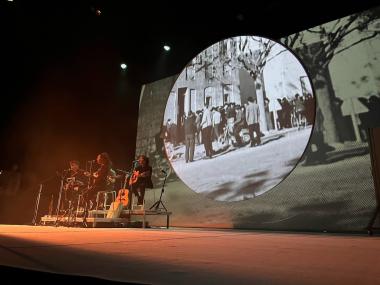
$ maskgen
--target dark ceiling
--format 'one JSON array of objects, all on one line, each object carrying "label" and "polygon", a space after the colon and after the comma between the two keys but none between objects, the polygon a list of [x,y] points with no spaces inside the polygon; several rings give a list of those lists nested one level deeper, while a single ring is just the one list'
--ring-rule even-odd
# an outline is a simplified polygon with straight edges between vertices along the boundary
[{"label": "dark ceiling", "polygon": [[[186,63],[206,47],[221,39],[237,35],[250,34],[263,36],[275,39],[357,12],[377,6],[378,1],[345,1],[337,6],[331,6],[331,1],[215,1],[86,1],[15,1],[1,1],[0,8],[1,64],[1,94],[2,99],[0,119],[0,168],[7,168],[14,161],[29,169],[36,165],[49,164],[49,169],[61,167],[70,159],[76,158],[82,160],[94,158],[98,152],[108,151],[116,164],[123,167],[134,157],[139,92],[142,84],[179,73]],[[128,64],[127,72],[121,73],[119,66],[122,61]],[[173,49],[165,55],[162,47],[167,42]]]}]

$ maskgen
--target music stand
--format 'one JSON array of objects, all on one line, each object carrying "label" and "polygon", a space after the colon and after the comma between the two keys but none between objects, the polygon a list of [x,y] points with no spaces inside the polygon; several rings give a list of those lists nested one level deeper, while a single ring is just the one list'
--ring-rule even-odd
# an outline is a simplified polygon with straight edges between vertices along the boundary
[{"label": "music stand", "polygon": [[162,205],[162,206],[165,210],[167,213],[167,208],[165,206],[162,201],[162,196],[164,192],[164,188],[166,183],[167,175],[167,174],[168,173],[164,172],[165,173],[165,177],[162,187],[160,196],[158,201],[157,201],[148,209],[152,210],[150,209],[154,208],[156,212],[157,211],[159,210],[160,205]]}]

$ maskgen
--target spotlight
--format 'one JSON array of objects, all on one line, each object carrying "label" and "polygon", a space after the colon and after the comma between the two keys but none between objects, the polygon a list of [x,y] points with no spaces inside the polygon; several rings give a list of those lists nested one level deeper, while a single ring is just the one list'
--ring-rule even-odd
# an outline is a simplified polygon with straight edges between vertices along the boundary
[{"label": "spotlight", "polygon": [[165,45],[163,47],[165,51],[170,51],[171,48],[169,47],[171,46]]},{"label": "spotlight", "polygon": [[127,64],[123,63],[121,64],[120,65],[120,66],[122,70],[126,70],[127,68]]},{"label": "spotlight", "polygon": [[102,10],[97,9],[95,12],[96,16],[100,16],[102,12],[100,11]]},{"label": "spotlight", "polygon": [[245,17],[244,16],[243,14],[239,13],[240,14],[237,14],[236,18],[238,19],[236,20],[243,21]]}]

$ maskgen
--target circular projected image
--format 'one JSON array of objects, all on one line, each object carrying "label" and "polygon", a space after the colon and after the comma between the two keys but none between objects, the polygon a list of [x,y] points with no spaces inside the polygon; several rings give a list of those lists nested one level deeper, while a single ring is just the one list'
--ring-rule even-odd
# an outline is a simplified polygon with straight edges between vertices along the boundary
[{"label": "circular projected image", "polygon": [[167,101],[163,122],[165,133],[165,145],[166,153],[172,167],[180,179],[194,191],[209,198],[220,201],[237,201],[254,198],[272,189],[278,184],[293,170],[306,148],[310,137],[314,121],[315,107],[315,100],[310,80],[304,68],[294,54],[281,44],[265,38],[250,36],[241,36],[220,41],[198,54],[183,70],[174,84]]}]

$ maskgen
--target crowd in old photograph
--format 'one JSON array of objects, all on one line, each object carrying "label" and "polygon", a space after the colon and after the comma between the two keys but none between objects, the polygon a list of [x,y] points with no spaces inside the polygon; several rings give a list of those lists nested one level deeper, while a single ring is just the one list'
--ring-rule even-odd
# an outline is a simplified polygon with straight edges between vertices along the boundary
[{"label": "crowd in old photograph", "polygon": [[[177,159],[178,155],[174,149],[184,145],[186,150],[184,158],[186,163],[194,161],[194,151],[196,146],[203,145],[205,153],[202,159],[209,159],[224,150],[232,148],[239,148],[248,144],[252,147],[260,146],[262,142],[261,138],[269,131],[275,132],[292,128],[300,129],[313,124],[315,112],[315,103],[312,94],[308,93],[303,96],[297,94],[290,100],[285,97],[277,100],[279,108],[275,111],[269,111],[270,100],[266,96],[264,99],[264,114],[262,114],[256,98],[250,97],[244,105],[240,105],[233,102],[224,104],[223,106],[210,106],[206,104],[202,110],[190,111],[186,114],[183,114],[177,122],[173,122],[170,118],[164,123],[163,134],[166,150],[169,160]],[[266,127],[261,126],[263,116],[266,122]]]}]

